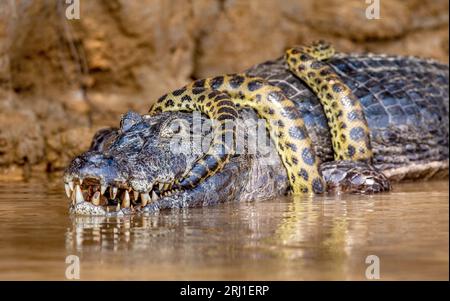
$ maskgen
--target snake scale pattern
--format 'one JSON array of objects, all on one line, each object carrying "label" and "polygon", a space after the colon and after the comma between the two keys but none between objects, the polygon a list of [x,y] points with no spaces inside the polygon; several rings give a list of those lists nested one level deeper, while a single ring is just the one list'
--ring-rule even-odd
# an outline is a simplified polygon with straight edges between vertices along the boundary
[{"label": "snake scale pattern", "polygon": [[[245,107],[254,109],[260,117],[265,119],[267,127],[289,176],[292,192],[296,194],[312,192],[321,193],[325,191],[325,183],[319,171],[319,160],[316,155],[302,117],[292,100],[288,98],[280,88],[269,83],[266,79],[242,74],[234,74],[198,80],[189,85],[162,96],[150,110],[150,114],[165,111],[189,111],[198,110],[220,123],[214,128],[214,139],[209,150],[177,184],[182,188],[192,188],[200,182],[220,170],[233,154],[234,147],[224,137],[228,131],[235,131],[233,124],[238,115],[237,109]],[[298,47],[287,50],[285,58],[291,71],[306,83],[318,96],[324,109],[330,127],[336,160],[365,160],[371,163],[373,154],[370,145],[369,129],[360,102],[350,89],[340,78],[332,68],[322,61],[333,56],[334,50],[327,42],[319,41],[308,47]]]},{"label": "snake scale pattern", "polygon": [[[391,183],[405,179],[423,179],[448,177],[449,149],[449,69],[447,65],[428,59],[390,55],[363,53],[336,53],[327,43],[317,43],[307,47],[296,47],[287,51],[284,56],[252,67],[244,73],[219,76],[200,80],[162,96],[146,116],[132,110],[122,116],[120,127],[98,130],[89,149],[72,160],[64,173],[65,191],[71,202],[70,213],[85,215],[115,216],[154,212],[167,208],[180,208],[212,205],[224,202],[263,200],[293,192],[297,194],[328,192],[373,193],[390,191]],[[234,136],[242,121],[258,125],[262,116],[267,127],[262,132],[263,138],[271,138],[268,155],[261,152],[242,152],[225,138]],[[214,119],[213,127],[202,133],[195,132],[196,115],[180,111],[202,111],[200,123]],[[192,139],[193,134],[213,138],[205,149]],[[249,140],[258,138],[256,133],[247,132]],[[173,140],[186,142],[172,146]],[[176,126],[181,120],[183,127]]]}]

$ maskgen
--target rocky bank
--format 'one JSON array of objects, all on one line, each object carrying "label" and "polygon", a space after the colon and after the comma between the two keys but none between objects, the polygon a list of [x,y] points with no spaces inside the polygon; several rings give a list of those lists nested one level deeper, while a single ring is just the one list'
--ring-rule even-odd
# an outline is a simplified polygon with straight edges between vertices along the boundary
[{"label": "rocky bank", "polygon": [[131,109],[144,114],[157,97],[194,79],[224,73],[237,72],[259,62],[280,56],[288,46],[307,43],[320,38],[331,41],[339,51],[345,51],[402,54],[430,57],[448,64],[448,1],[380,0],[380,19],[367,19],[365,12],[369,4],[362,0],[145,0],[136,1],[116,0],[80,0],[80,19],[67,19],[67,1],[51,0],[0,0],[0,174],[10,178],[27,176],[31,170],[53,171],[62,169],[71,157],[88,147],[93,133],[101,127],[117,125],[121,114]]}]

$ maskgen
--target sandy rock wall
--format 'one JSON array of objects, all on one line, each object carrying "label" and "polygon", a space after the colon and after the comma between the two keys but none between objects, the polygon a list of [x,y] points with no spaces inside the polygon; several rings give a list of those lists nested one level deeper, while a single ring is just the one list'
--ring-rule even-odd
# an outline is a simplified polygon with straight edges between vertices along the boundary
[{"label": "sandy rock wall", "polygon": [[34,168],[49,170],[61,169],[73,155],[88,147],[92,134],[100,127],[117,125],[121,114],[131,109],[144,113],[158,96],[193,79],[222,73],[237,72],[259,62],[280,56],[287,47],[321,38],[329,40],[341,51],[366,51],[424,56],[448,63],[448,1],[380,0],[380,19],[368,20],[365,13],[368,5],[364,0],[166,0],[80,0],[80,18],[71,20],[66,17],[68,6],[65,1],[47,0],[0,0],[0,169],[4,172]]}]

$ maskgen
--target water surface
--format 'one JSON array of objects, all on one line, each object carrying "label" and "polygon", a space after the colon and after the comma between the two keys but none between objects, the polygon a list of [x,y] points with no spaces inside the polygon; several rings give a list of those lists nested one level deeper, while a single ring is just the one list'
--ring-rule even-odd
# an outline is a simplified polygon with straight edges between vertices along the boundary
[{"label": "water surface", "polygon": [[67,202],[59,177],[51,178],[34,178],[27,182],[0,182],[0,279],[39,279],[64,280],[67,265],[65,261],[67,255],[77,255],[80,260],[80,280],[102,279],[173,280],[225,280],[229,279],[294,280],[313,279],[336,280],[364,280],[367,266],[365,260],[368,255],[376,255],[380,260],[380,279],[449,279],[449,188],[447,180],[439,181],[397,184],[392,193],[369,196],[351,195],[289,198],[283,197],[270,201],[222,205],[214,207],[167,211],[147,217],[107,218],[70,217],[67,212]]}]

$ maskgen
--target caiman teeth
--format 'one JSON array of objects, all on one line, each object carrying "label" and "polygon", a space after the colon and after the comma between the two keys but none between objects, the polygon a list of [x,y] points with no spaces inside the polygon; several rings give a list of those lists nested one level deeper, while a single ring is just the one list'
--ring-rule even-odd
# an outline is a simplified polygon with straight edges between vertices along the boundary
[{"label": "caiman teeth", "polygon": [[117,187],[112,186],[110,189],[110,193],[111,199],[115,199],[117,195],[118,189]]},{"label": "caiman teeth", "polygon": [[130,206],[130,198],[129,194],[127,190],[125,190],[124,195],[124,197],[122,203],[122,207],[125,208],[129,208]]},{"label": "caiman teeth", "polygon": [[92,204],[98,206],[100,203],[100,192],[98,191],[96,191],[93,196],[92,199]]},{"label": "caiman teeth", "polygon": [[76,192],[72,193],[71,197],[72,203],[72,205],[75,205],[76,203],[75,197],[75,193]]},{"label": "caiman teeth", "polygon": [[161,196],[167,197],[172,195],[176,193],[180,193],[182,190],[175,188],[175,189],[164,191],[165,192],[161,193]]},{"label": "caiman teeth", "polygon": [[68,183],[65,183],[64,186],[65,186],[65,190],[67,197],[69,197],[70,199],[71,193],[72,189],[71,191],[70,187]]},{"label": "caiman teeth", "polygon": [[75,199],[76,203],[80,203],[84,202],[84,200],[83,195],[81,190],[80,185],[76,185],[75,188]]},{"label": "caiman teeth", "polygon": [[141,199],[142,205],[143,207],[147,205],[150,200],[150,198],[149,193],[141,193]]},{"label": "caiman teeth", "polygon": [[[118,186],[111,186],[106,183],[100,183],[100,180],[85,179],[84,187],[82,178],[74,178],[76,179],[64,183],[65,194],[72,200],[73,206],[84,202],[88,202],[95,206],[102,206],[106,212],[114,211],[120,213],[122,209],[128,208],[132,208],[136,206],[144,207],[153,202],[155,202],[164,197],[168,197],[181,191],[174,186],[173,183],[161,183],[157,182],[146,192],[140,192],[125,184],[121,184]],[[111,207],[111,203],[117,204]],[[103,205],[103,199],[105,202]]]},{"label": "caiman teeth", "polygon": [[134,201],[137,201],[139,196],[139,192],[138,191],[134,191],[133,189],[133,195]]}]

